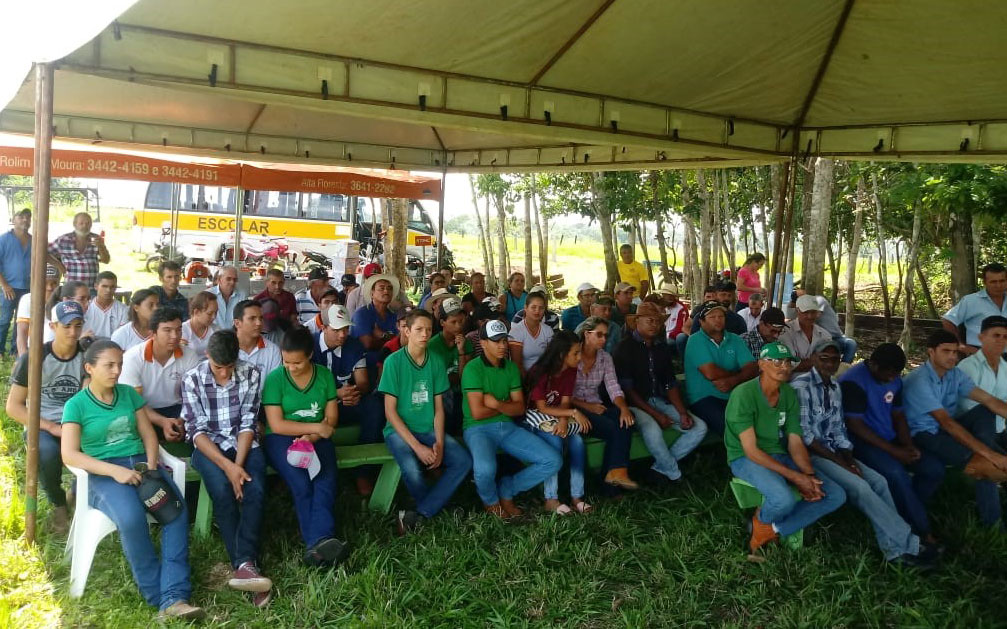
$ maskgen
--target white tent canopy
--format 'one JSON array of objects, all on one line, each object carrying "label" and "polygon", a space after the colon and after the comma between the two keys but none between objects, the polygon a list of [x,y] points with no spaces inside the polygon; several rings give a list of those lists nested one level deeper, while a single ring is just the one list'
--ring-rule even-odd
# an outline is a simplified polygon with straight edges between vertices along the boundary
[{"label": "white tent canopy", "polygon": [[[85,43],[58,62],[55,83],[55,124],[57,137],[129,145],[147,145],[188,154],[430,170],[477,171],[734,166],[785,159],[794,152],[876,160],[1005,161],[1007,157],[1007,38],[1007,4],[982,0],[894,2],[887,0],[779,0],[769,3],[732,0],[513,0],[504,3],[487,0],[290,0],[139,0],[108,25],[76,36]],[[0,114],[0,131],[32,132],[34,83],[30,78],[20,87],[0,84],[0,95],[17,93]],[[55,11],[38,24],[10,23],[5,31],[45,32],[79,16]],[[109,3],[77,1],[75,5],[94,5],[109,13]]]}]

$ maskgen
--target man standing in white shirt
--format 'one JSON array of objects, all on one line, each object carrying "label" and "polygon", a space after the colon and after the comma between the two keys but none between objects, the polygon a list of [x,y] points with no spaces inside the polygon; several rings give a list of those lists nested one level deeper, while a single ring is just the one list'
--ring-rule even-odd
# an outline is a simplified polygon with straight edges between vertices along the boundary
[{"label": "man standing in white shirt", "polygon": [[[993,315],[982,320],[979,334],[980,350],[959,361],[958,368],[970,377],[976,386],[998,399],[1007,401],[1007,362],[1003,357],[1007,344],[1007,316]],[[968,397],[960,397],[956,411],[956,417],[961,417],[978,407],[985,411],[985,407]],[[995,415],[996,432],[1002,434],[1005,429],[1005,417]]]},{"label": "man standing in white shirt", "polygon": [[182,313],[172,306],[163,306],[154,311],[150,320],[151,338],[127,350],[123,356],[123,363],[119,383],[134,387],[147,403],[147,413],[152,422],[161,432],[165,441],[180,442],[185,438],[183,421],[180,417],[182,403],[181,384],[185,373],[198,364],[201,359],[190,349],[181,345]]},{"label": "man standing in white shirt", "polygon": [[262,336],[263,325],[262,308],[259,302],[252,300],[244,300],[236,305],[234,309],[234,328],[238,338],[239,350],[239,359],[251,363],[259,369],[260,375],[260,392],[265,383],[267,375],[282,364],[279,347]]},{"label": "man standing in white shirt", "polygon": [[233,312],[236,305],[247,298],[246,294],[237,288],[237,269],[232,266],[223,266],[217,271],[216,284],[208,290],[216,296],[218,303],[218,309],[215,323],[219,329],[231,329],[233,325]]},{"label": "man standing in white shirt", "polygon": [[84,332],[91,331],[96,338],[110,338],[113,332],[128,321],[128,306],[114,298],[117,287],[117,277],[112,271],[104,271],[98,274],[95,286],[96,294],[91,300],[89,305],[84,314]]},{"label": "man standing in white shirt", "polygon": [[298,318],[302,324],[306,324],[321,312],[320,302],[323,295],[330,289],[328,272],[323,266],[313,267],[308,276],[307,286],[294,294]]}]

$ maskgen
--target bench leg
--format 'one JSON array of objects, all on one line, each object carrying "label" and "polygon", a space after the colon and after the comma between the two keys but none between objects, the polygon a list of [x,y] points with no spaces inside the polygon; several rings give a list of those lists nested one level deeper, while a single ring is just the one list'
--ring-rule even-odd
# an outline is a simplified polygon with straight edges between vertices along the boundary
[{"label": "bench leg", "polygon": [[386,514],[390,511],[401,476],[401,471],[397,463],[393,460],[383,464],[369,502],[369,506],[370,510]]},{"label": "bench leg", "polygon": [[212,522],[213,506],[211,498],[206,490],[205,483],[201,482],[194,525],[194,529],[195,537],[199,539],[206,539],[210,533]]}]

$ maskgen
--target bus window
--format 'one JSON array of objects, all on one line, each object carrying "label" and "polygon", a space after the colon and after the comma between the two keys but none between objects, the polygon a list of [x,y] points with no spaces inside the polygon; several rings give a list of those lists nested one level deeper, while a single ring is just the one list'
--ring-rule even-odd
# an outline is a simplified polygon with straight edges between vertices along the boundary
[{"label": "bus window", "polygon": [[172,184],[167,182],[157,182],[149,184],[145,201],[144,207],[148,209],[171,210],[171,198]]},{"label": "bus window", "polygon": [[321,220],[348,221],[347,197],[336,194],[325,194],[311,193],[303,195],[303,214],[301,218]]},{"label": "bus window", "polygon": [[433,234],[434,232],[432,224],[427,214],[421,205],[415,201],[411,201],[407,224],[409,229],[427,234]]},{"label": "bus window", "polygon": [[370,225],[374,219],[374,213],[372,207],[371,199],[363,197],[357,197],[357,221],[365,225]]},{"label": "bus window", "polygon": [[234,191],[230,188],[189,185],[180,186],[180,196],[178,210],[185,210],[218,213],[234,213]]},{"label": "bus window", "polygon": [[250,209],[249,214],[260,216],[294,218],[298,218],[299,208],[298,192],[256,191],[255,196],[255,203]]}]

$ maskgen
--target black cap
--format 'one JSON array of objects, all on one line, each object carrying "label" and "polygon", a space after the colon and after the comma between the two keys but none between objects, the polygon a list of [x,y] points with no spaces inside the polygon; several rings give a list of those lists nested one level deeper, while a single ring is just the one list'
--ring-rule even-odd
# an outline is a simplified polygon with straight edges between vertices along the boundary
[{"label": "black cap", "polygon": [[990,328],[999,327],[1007,328],[1007,317],[999,315],[994,315],[984,318],[981,324],[981,332],[984,332]]},{"label": "black cap", "polygon": [[345,287],[348,286],[353,286],[357,284],[356,278],[355,274],[348,273],[343,275],[340,281],[340,284]]},{"label": "black cap", "polygon": [[760,316],[759,320],[763,323],[774,326],[779,325],[785,325],[785,315],[781,309],[774,307],[769,307],[764,310]]},{"label": "black cap", "polygon": [[711,300],[703,303],[698,315],[700,319],[704,319],[711,311],[718,309],[723,310],[726,314],[727,309],[720,301]]},{"label": "black cap", "polygon": [[319,279],[327,280],[329,279],[328,272],[323,266],[317,266],[312,268],[308,275],[308,280],[311,281]]}]

